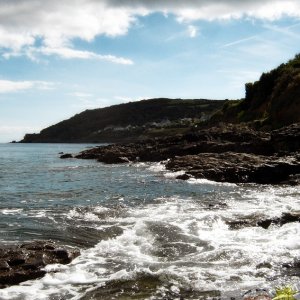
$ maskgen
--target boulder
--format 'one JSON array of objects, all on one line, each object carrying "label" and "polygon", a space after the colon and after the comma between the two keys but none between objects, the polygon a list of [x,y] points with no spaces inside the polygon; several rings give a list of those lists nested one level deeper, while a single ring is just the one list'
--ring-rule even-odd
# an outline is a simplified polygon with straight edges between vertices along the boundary
[{"label": "boulder", "polygon": [[59,157],[62,159],[73,158],[73,155],[68,153],[67,154],[63,154]]},{"label": "boulder", "polygon": [[252,218],[233,221],[227,221],[227,223],[231,229],[237,229],[247,227],[254,227],[256,226],[261,227],[265,229],[268,229],[270,225],[275,225],[282,226],[285,224],[293,222],[300,222],[300,212],[286,212],[288,213],[284,213],[279,217],[270,218],[262,219],[256,219]]},{"label": "boulder", "polygon": [[0,250],[0,288],[2,288],[20,283],[21,282],[41,277],[45,275],[44,267],[49,264],[59,263],[60,264],[68,264],[81,253],[78,250],[64,247],[61,247],[55,243],[50,241],[33,241],[33,242],[21,244],[21,245],[1,247]]},{"label": "boulder", "polygon": [[296,123],[289,126],[276,130],[272,131],[270,143],[271,143],[274,149],[274,152],[281,152],[286,153],[295,152],[300,150],[300,123]]},{"label": "boulder", "polygon": [[190,175],[196,178],[201,178],[220,182],[243,183],[277,184],[283,182],[287,183],[291,175],[300,174],[300,154],[278,158],[279,157],[273,157],[242,153],[228,152],[226,153],[203,153],[195,155],[178,156],[169,160],[166,165],[166,169],[174,172],[184,170],[188,176]]},{"label": "boulder", "polygon": [[191,132],[184,134],[145,140],[136,143],[116,144],[85,150],[74,157],[82,159],[95,159],[100,162],[111,164],[125,163],[137,161],[144,162],[155,162],[169,160],[166,167],[170,171],[185,171],[185,175],[177,178],[186,180],[191,177],[208,179],[213,181],[239,183],[280,184],[298,185],[300,181],[300,124],[298,123],[274,131],[270,133],[251,129],[244,125],[235,125],[227,124]]}]

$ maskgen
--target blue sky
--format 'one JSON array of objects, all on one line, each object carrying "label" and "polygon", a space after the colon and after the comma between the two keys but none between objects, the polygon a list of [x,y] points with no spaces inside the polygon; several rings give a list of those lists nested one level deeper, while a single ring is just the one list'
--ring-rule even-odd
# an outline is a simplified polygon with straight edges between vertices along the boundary
[{"label": "blue sky", "polygon": [[0,1],[0,143],[21,139],[25,133],[38,132],[43,128],[58,122],[84,110],[142,99],[158,97],[223,99],[235,99],[244,97],[244,86],[246,82],[257,80],[262,72],[270,70],[300,52],[300,4],[298,0],[267,0],[263,1],[249,0],[164,0],[72,0],[59,1],[25,0]]}]

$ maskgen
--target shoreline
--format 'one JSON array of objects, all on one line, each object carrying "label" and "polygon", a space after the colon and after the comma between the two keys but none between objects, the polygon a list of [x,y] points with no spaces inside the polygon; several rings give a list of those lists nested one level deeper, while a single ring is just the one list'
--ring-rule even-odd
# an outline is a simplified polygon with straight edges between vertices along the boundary
[{"label": "shoreline", "polygon": [[133,162],[159,162],[167,160],[166,169],[175,172],[181,171],[185,173],[175,177],[178,179],[187,180],[191,178],[212,180],[218,182],[298,185],[300,181],[300,122],[268,133],[254,130],[244,126],[236,125],[225,125],[191,132],[187,134],[131,143],[101,146],[83,151],[76,155],[64,154],[60,158],[93,159],[108,164],[117,164]]}]

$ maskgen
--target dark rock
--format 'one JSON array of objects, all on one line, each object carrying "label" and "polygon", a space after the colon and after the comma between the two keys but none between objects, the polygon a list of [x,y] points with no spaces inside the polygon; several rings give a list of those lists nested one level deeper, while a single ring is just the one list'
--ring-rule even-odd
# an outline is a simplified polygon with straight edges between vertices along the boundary
[{"label": "dark rock", "polygon": [[295,260],[289,263],[284,263],[282,266],[283,270],[282,272],[284,276],[295,276],[300,277],[300,260],[296,258],[297,259],[293,259]]},{"label": "dark rock", "polygon": [[226,153],[204,153],[197,155],[188,155],[180,157],[176,157],[168,161],[166,167],[168,170],[175,171],[185,170],[187,174],[197,178],[203,178],[215,181],[223,182],[242,183],[246,183],[275,184],[285,181],[286,183],[291,175],[300,173],[300,165],[299,161],[300,155],[283,157],[285,158],[261,156],[251,154],[228,152]]},{"label": "dark rock", "polygon": [[276,130],[272,131],[271,136],[271,141],[270,141],[276,152],[283,152],[287,153],[299,151],[300,147],[300,123],[296,123],[289,126]]},{"label": "dark rock", "polygon": [[300,222],[300,212],[293,212],[289,213],[283,213],[282,216],[260,220],[251,219],[247,219],[232,221],[227,221],[227,223],[231,229],[237,229],[245,227],[253,227],[258,226],[264,228],[264,229],[268,229],[270,225],[275,225],[282,226],[285,224],[293,222]]},{"label": "dark rock", "polygon": [[42,241],[44,242],[38,241],[34,241],[32,242],[23,244],[19,246],[21,249],[32,250],[36,251],[39,250],[54,250],[56,246],[55,243],[47,241]]},{"label": "dark rock", "polygon": [[67,154],[69,153],[65,154],[63,154],[59,157],[62,159],[71,158],[73,158],[72,154]]},{"label": "dark rock", "polygon": [[215,204],[210,203],[208,206],[208,209],[211,210],[216,210],[225,209],[229,206],[227,204],[223,202],[218,202],[220,203],[213,203]]},{"label": "dark rock", "polygon": [[227,221],[226,224],[229,225],[229,228],[234,230],[246,227],[255,227],[257,224],[255,220],[247,219],[241,219],[243,220]]},{"label": "dark rock", "polygon": [[78,250],[66,248],[62,248],[52,242],[38,241],[10,247],[4,247],[0,248],[0,288],[2,288],[25,281],[41,277],[46,274],[43,269],[46,265],[56,263],[65,264],[69,263],[80,254]]},{"label": "dark rock", "polygon": [[268,219],[260,221],[257,222],[257,225],[266,229],[272,224],[281,226],[288,223],[295,222],[300,222],[300,213],[283,213],[281,217]]},{"label": "dark rock", "polygon": [[213,181],[239,183],[279,184],[289,184],[296,185],[300,183],[300,124],[296,124],[268,133],[251,129],[243,125],[234,125],[226,124],[192,132],[185,134],[146,140],[138,143],[111,145],[89,149],[78,154],[75,158],[88,159],[95,159],[101,162],[112,164],[136,161],[138,156],[139,161],[155,162],[169,159],[166,168],[172,171],[179,171],[183,170],[187,173],[176,178],[185,180],[191,177],[208,179]]},{"label": "dark rock", "polygon": [[7,262],[11,268],[12,267],[13,267],[21,265],[25,263],[25,258],[15,257],[13,257],[13,258],[7,261]]},{"label": "dark rock", "polygon": [[181,174],[183,175],[179,175],[175,178],[177,179],[182,180],[187,180],[191,178],[191,176],[187,174]]},{"label": "dark rock", "polygon": [[0,273],[2,271],[6,271],[10,270],[10,267],[7,261],[0,261]]},{"label": "dark rock", "polygon": [[264,263],[260,263],[255,267],[258,269],[265,268],[272,269],[272,264],[268,262],[262,262]]}]

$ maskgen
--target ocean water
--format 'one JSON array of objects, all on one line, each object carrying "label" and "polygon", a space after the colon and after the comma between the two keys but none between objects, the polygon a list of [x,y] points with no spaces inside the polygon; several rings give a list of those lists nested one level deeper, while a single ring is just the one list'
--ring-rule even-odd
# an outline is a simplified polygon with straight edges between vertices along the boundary
[{"label": "ocean water", "polygon": [[263,288],[273,291],[276,286],[289,284],[299,289],[299,278],[283,275],[282,263],[291,263],[300,257],[300,223],[290,223],[280,227],[272,225],[269,229],[251,227],[231,230],[226,222],[244,219],[258,219],[279,216],[284,212],[300,211],[300,187],[221,184],[204,180],[179,181],[175,179],[177,174],[166,171],[163,164],[145,164],[105,165],[91,160],[59,159],[59,152],[76,153],[92,145],[48,144],[0,144],[0,244],[4,245],[34,240],[49,240],[80,249],[81,255],[68,265],[50,265],[46,267],[47,275],[43,278],[0,290],[0,299],[34,300],[39,299],[195,299],[241,297],[248,289]]}]

